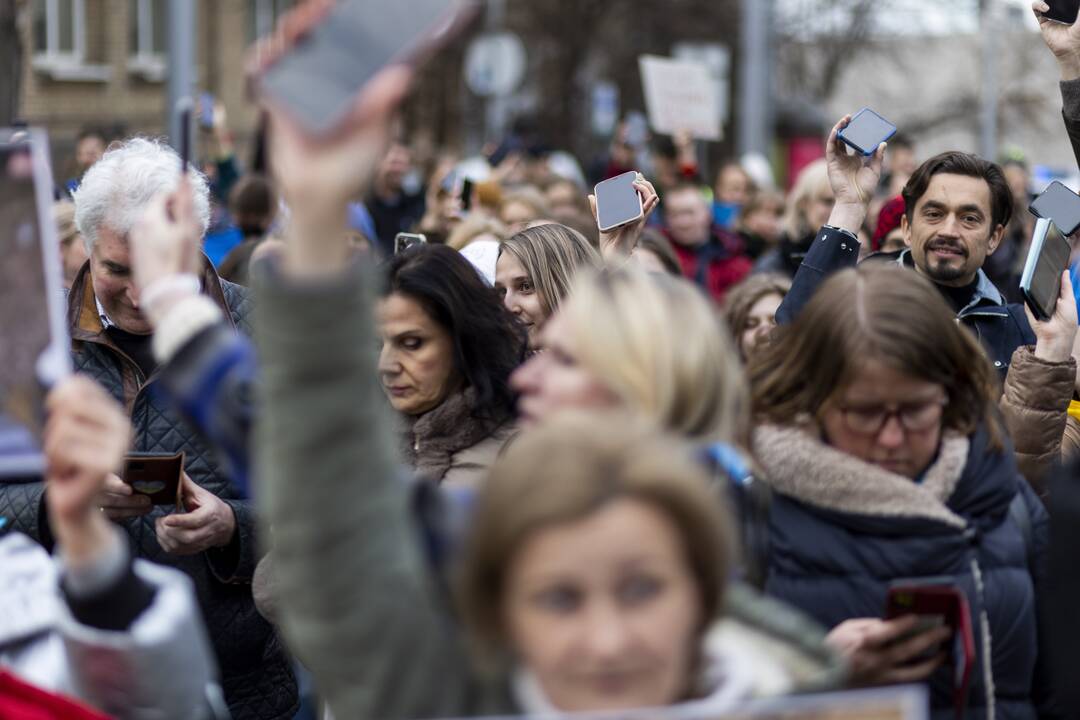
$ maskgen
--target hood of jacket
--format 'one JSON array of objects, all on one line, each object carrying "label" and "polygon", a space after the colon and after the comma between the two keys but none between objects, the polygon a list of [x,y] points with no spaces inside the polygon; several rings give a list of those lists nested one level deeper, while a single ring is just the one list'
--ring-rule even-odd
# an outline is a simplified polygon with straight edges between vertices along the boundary
[{"label": "hood of jacket", "polygon": [[763,470],[763,478],[774,490],[803,504],[833,515],[837,521],[893,534],[908,532],[928,522],[962,530],[973,522],[983,523],[1000,521],[1017,490],[1017,471],[1010,447],[993,448],[988,431],[980,427],[971,437],[945,431],[936,459],[917,482],[863,461],[826,444],[811,431],[803,428],[762,425],[753,430],[753,450]]}]

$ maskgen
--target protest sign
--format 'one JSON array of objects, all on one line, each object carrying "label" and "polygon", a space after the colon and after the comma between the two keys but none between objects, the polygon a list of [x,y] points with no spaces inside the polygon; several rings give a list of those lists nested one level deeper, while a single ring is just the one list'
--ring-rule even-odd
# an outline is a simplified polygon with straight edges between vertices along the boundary
[{"label": "protest sign", "polygon": [[673,134],[680,131],[687,131],[697,140],[718,140],[722,138],[720,89],[719,84],[708,66],[697,62],[647,55],[638,57],[644,96],[650,124],[654,132],[662,134]]}]

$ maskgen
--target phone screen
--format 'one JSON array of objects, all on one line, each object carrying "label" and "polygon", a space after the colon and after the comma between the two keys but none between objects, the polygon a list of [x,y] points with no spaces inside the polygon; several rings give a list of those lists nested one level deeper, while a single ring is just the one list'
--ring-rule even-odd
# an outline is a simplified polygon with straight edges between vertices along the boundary
[{"label": "phone screen", "polygon": [[1038,217],[1047,219],[1053,222],[1054,226],[1064,235],[1070,235],[1080,227],[1080,197],[1075,193],[1058,181],[1053,181],[1031,204],[1030,211]]},{"label": "phone screen", "polygon": [[429,41],[433,44],[447,38],[470,17],[477,5],[456,0],[396,0],[390,3],[379,0],[345,0],[336,4],[327,17],[283,57],[267,70],[261,81],[266,92],[287,107],[298,121],[312,132],[323,133],[331,130],[346,116],[362,87],[381,69],[397,59],[403,59]]},{"label": "phone screen", "polygon": [[1042,250],[1037,259],[1029,289],[1025,292],[1038,309],[1035,313],[1045,319],[1053,315],[1060,291],[1061,276],[1068,264],[1071,251],[1068,241],[1052,228],[1043,244]]},{"label": "phone screen", "polygon": [[1047,18],[1067,24],[1074,24],[1080,11],[1080,0],[1045,0],[1049,6],[1048,11],[1042,14]]},{"label": "phone screen", "polygon": [[599,183],[595,187],[594,192],[596,199],[598,227],[605,231],[631,222],[641,217],[643,211],[641,199],[633,185],[637,175],[634,170]]},{"label": "phone screen", "polygon": [[896,127],[873,111],[865,108],[857,114],[851,121],[848,126],[840,131],[840,138],[861,153],[868,155],[874,152],[881,143],[889,139],[896,132]]},{"label": "phone screen", "polygon": [[0,280],[0,475],[35,473],[44,467],[39,445],[44,415],[44,394],[47,387],[67,373],[70,367],[69,347],[64,330],[59,254],[51,212],[52,184],[45,134],[38,130],[0,130],[0,253],[4,259],[0,266],[3,276]]}]

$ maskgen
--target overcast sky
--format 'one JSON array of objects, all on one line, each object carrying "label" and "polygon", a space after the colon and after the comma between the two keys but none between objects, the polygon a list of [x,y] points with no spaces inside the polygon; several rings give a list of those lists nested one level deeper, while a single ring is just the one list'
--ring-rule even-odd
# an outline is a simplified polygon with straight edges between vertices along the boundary
[{"label": "overcast sky", "polygon": [[[882,0],[876,9],[878,29],[884,32],[908,32],[942,34],[975,32],[978,28],[978,0]],[[1032,30],[1037,29],[1037,23],[1030,9],[1030,0],[993,0],[1003,5],[1006,25],[1021,23]],[[806,7],[822,8],[822,0],[777,0],[777,8],[781,15],[795,15],[802,25]],[[836,10],[837,15],[819,14],[824,28],[835,22],[843,23],[843,3],[836,3],[842,8]]]}]

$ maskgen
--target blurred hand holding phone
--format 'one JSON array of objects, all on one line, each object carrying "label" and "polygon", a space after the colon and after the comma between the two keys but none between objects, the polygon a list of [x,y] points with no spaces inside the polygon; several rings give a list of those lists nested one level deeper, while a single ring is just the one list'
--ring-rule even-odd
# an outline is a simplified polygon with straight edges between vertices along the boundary
[{"label": "blurred hand holding phone", "polygon": [[1038,218],[1021,278],[1020,288],[1027,305],[1037,320],[1045,321],[1053,317],[1061,290],[1062,276],[1068,266],[1071,250],[1067,237],[1075,233],[1080,226],[1080,196],[1055,180],[1030,204],[1029,211]]},{"label": "blurred hand holding phone", "polygon": [[39,477],[45,468],[40,448],[46,389],[72,371],[60,279],[62,275],[56,231],[51,210],[53,188],[47,140],[44,130],[34,129],[0,129],[0,250],[4,259],[0,266],[4,273],[0,287],[0,477]]},{"label": "blurred hand holding phone", "polygon": [[459,35],[476,15],[481,4],[475,0],[396,0],[392,4],[374,0],[342,0],[330,8],[326,16],[297,41],[295,45],[263,71],[258,80],[262,94],[273,104],[278,106],[311,135],[328,135],[339,129],[350,113],[364,86],[383,68],[392,64],[416,65]]}]

